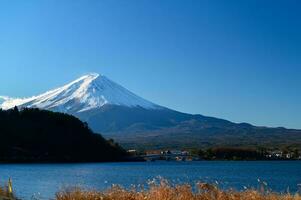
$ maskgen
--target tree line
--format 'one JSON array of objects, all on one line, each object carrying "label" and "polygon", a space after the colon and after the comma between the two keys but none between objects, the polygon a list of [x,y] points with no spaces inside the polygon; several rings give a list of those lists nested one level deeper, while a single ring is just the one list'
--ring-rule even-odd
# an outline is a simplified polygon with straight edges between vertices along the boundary
[{"label": "tree line", "polygon": [[0,110],[0,162],[84,162],[107,161],[120,161],[126,156],[126,152],[117,144],[113,141],[108,141],[99,134],[92,133],[87,124],[82,122],[77,118],[67,114],[54,112],[32,108],[25,108],[20,110],[16,107],[9,110]]}]

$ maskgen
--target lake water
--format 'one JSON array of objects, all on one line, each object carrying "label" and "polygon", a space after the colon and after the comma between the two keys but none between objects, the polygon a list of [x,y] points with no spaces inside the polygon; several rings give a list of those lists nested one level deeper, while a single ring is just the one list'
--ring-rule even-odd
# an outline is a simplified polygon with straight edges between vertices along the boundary
[{"label": "lake water", "polygon": [[27,199],[33,199],[34,196],[40,199],[50,199],[54,197],[55,193],[63,187],[78,186],[94,189],[103,189],[107,188],[113,184],[119,184],[129,188],[133,184],[144,184],[150,180],[159,176],[169,180],[174,183],[189,183],[193,184],[199,181],[213,182],[217,181],[220,187],[225,188],[234,188],[238,190],[243,190],[244,186],[247,187],[259,188],[258,178],[259,179],[268,183],[268,187],[275,191],[281,192],[288,191],[294,192],[298,191],[298,186],[301,182],[301,161],[254,161],[250,162],[244,161],[202,161],[198,162],[149,162],[127,163],[102,163],[80,164],[4,164],[0,165],[0,179],[3,184],[10,176],[12,178],[15,191],[20,198]]}]

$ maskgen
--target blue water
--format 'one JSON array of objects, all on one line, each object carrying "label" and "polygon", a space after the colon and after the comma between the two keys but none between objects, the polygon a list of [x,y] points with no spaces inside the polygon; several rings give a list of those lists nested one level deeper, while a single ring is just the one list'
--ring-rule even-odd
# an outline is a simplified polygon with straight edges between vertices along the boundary
[{"label": "blue water", "polygon": [[258,178],[259,179],[268,183],[268,187],[274,191],[283,192],[288,190],[292,192],[298,191],[298,186],[301,182],[301,161],[254,161],[250,162],[244,161],[202,161],[198,162],[154,162],[132,163],[109,163],[75,164],[4,164],[0,165],[0,179],[3,184],[10,176],[12,178],[15,191],[18,196],[24,199],[33,199],[33,197],[40,199],[49,199],[54,198],[55,193],[62,188],[73,186],[79,186],[92,189],[103,189],[107,188],[113,184],[119,184],[129,188],[133,184],[144,184],[148,181],[159,176],[169,180],[174,183],[195,183],[199,181],[213,182],[217,181],[220,187],[225,188],[234,188],[238,190],[243,190],[244,186],[247,187],[259,188]]}]

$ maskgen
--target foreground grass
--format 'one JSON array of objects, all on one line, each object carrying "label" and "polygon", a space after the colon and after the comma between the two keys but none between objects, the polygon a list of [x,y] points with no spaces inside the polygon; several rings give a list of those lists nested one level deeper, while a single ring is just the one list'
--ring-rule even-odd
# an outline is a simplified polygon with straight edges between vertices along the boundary
[{"label": "foreground grass", "polygon": [[15,198],[14,194],[8,191],[7,187],[0,187],[0,200],[5,199],[10,199],[8,200],[12,199],[16,199]]},{"label": "foreground grass", "polygon": [[142,188],[138,189],[134,188],[127,190],[119,186],[113,186],[109,189],[104,191],[89,191],[78,188],[66,189],[56,194],[56,200],[301,200],[301,196],[298,194],[284,194],[274,193],[266,191],[249,190],[241,191],[242,192],[231,190],[225,191],[219,190],[216,186],[204,183],[200,183],[196,185],[197,189],[196,192],[193,192],[192,186],[186,184],[182,185],[178,185],[172,186],[166,181],[162,181],[158,184],[150,184],[149,189],[145,190]]}]

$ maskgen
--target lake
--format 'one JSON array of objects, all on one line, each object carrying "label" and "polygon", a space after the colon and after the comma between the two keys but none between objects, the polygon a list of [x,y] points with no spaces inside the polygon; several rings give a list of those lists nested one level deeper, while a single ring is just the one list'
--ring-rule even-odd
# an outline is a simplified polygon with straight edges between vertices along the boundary
[{"label": "lake", "polygon": [[234,188],[238,190],[242,190],[246,187],[259,188],[259,184],[258,179],[268,183],[268,187],[275,191],[283,192],[288,190],[292,192],[298,191],[298,186],[301,182],[301,161],[210,161],[188,162],[163,162],[108,163],[70,164],[0,164],[0,178],[2,185],[10,176],[13,181],[13,186],[18,197],[25,199],[34,199],[35,196],[39,199],[49,199],[54,197],[55,193],[63,187],[78,186],[93,189],[103,189],[107,188],[113,184],[119,184],[129,188],[133,184],[144,184],[156,177],[160,176],[168,180],[173,183],[189,183],[193,184],[199,181],[212,182],[217,182],[220,187],[225,188]]}]

